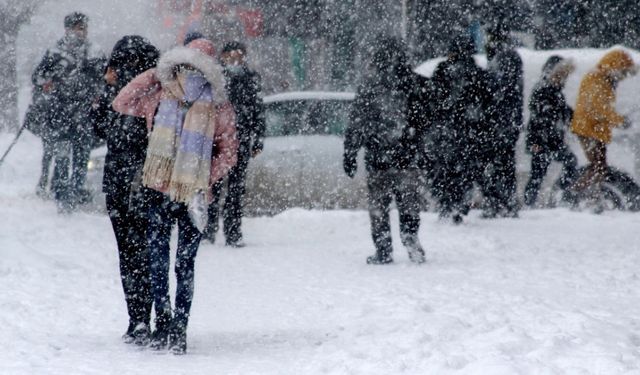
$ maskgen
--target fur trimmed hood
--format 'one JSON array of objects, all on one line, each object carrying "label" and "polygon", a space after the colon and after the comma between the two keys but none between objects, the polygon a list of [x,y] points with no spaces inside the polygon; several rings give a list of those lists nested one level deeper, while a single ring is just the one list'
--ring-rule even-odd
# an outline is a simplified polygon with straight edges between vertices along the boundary
[{"label": "fur trimmed hood", "polygon": [[161,56],[157,65],[156,74],[157,77],[163,85],[173,81],[173,68],[178,65],[183,64],[187,64],[192,66],[202,72],[209,83],[213,86],[214,96],[214,100],[217,104],[221,104],[227,101],[225,86],[225,79],[222,68],[212,57],[198,49],[193,47],[185,47],[179,46],[168,51]]}]

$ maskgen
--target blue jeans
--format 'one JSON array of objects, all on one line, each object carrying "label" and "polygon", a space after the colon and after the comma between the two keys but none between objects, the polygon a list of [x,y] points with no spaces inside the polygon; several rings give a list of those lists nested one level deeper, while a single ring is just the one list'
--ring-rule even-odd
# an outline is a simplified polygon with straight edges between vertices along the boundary
[{"label": "blue jeans", "polygon": [[[150,262],[150,275],[156,313],[156,330],[168,330],[171,325],[185,329],[187,325],[194,291],[194,263],[201,238],[201,234],[193,224],[189,217],[186,204],[172,202],[167,195],[153,191],[149,201],[149,226],[147,232]],[[172,225],[177,221],[178,227],[178,244],[175,268],[177,287],[175,301],[174,317],[171,319],[171,303],[169,292],[170,242]]]}]

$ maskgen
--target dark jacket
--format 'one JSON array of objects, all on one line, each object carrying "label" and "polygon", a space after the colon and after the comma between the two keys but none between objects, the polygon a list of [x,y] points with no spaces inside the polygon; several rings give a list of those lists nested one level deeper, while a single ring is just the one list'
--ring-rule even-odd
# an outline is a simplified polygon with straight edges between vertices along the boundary
[{"label": "dark jacket", "polygon": [[431,129],[432,150],[436,159],[460,162],[464,162],[477,151],[485,146],[490,135],[486,123],[487,113],[491,105],[491,94],[489,90],[489,79],[487,73],[476,65],[472,56],[458,59],[449,59],[437,65],[432,78],[435,92],[433,100],[436,104],[433,122]]},{"label": "dark jacket", "polygon": [[227,81],[226,88],[229,100],[234,107],[236,115],[237,136],[240,143],[240,150],[262,150],[265,132],[264,106],[262,100],[259,94],[261,90],[261,78],[259,74],[249,69],[245,66],[240,66],[238,72],[232,72],[229,68],[225,68],[224,72]]},{"label": "dark jacket", "polygon": [[[32,82],[34,86],[34,95],[41,96],[37,99],[45,101],[49,113],[43,115],[47,120],[43,135],[55,140],[69,140],[77,136],[77,132],[81,130],[81,136],[87,135],[82,126],[87,123],[91,102],[96,92],[96,83],[101,76],[103,60],[93,60],[87,59],[89,44],[67,35],[58,41],[55,47],[47,51],[43,58],[32,74]],[[44,83],[50,83],[52,90],[44,93]],[[100,70],[100,74],[95,73]]]},{"label": "dark jacket", "polygon": [[562,87],[555,86],[546,80],[542,80],[535,87],[529,102],[530,116],[526,141],[527,149],[530,150],[533,145],[537,145],[541,147],[543,151],[551,152],[559,150],[564,143],[565,130],[569,125],[572,117],[573,111],[566,102],[565,98],[562,92]]},{"label": "dark jacket", "polygon": [[105,159],[103,182],[103,192],[128,194],[130,186],[136,174],[143,167],[148,142],[146,122],[144,118],[123,115],[114,111],[111,104],[120,89],[139,74],[155,66],[160,53],[156,48],[143,38],[138,36],[126,36],[116,43],[109,60],[108,65],[117,72],[118,78],[116,86],[105,86],[99,100],[94,106],[92,114],[94,119],[93,126],[96,135],[107,141],[107,153]]},{"label": "dark jacket", "polygon": [[492,123],[494,142],[499,144],[504,143],[515,146],[523,123],[523,64],[521,58],[514,49],[504,46],[489,60],[488,69],[492,83],[492,91],[493,103],[490,112]]}]

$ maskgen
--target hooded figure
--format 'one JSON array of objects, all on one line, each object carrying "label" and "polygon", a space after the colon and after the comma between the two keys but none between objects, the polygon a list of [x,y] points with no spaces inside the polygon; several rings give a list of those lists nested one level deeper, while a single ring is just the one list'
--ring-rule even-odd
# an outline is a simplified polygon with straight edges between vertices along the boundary
[{"label": "hooded figure", "polygon": [[[223,70],[214,60],[215,50],[213,44],[206,39],[196,39],[184,47],[176,47],[161,56],[156,69],[147,70],[124,87],[113,102],[113,108],[121,113],[145,118],[150,130],[149,142],[143,169],[142,184],[150,189],[147,238],[149,251],[151,282],[156,314],[156,328],[152,336],[151,347],[157,350],[168,348],[175,354],[184,354],[187,348],[186,333],[193,295],[194,267],[195,258],[202,235],[190,212],[188,204],[211,190],[212,185],[225,176],[231,167],[236,163],[237,145],[234,110],[225,95]],[[178,223],[178,244],[175,269],[177,282],[175,307],[172,312],[169,290],[170,241],[172,225]]]},{"label": "hooded figure", "polygon": [[359,87],[350,115],[350,122],[346,130],[344,144],[344,168],[347,176],[354,177],[357,167],[357,155],[360,148],[365,147],[365,157],[372,236],[376,249],[376,254],[367,258],[368,264],[384,264],[392,262],[392,249],[389,216],[390,203],[394,197],[400,213],[401,238],[413,262],[420,263],[425,261],[424,252],[417,236],[420,220],[419,215],[418,172],[417,157],[420,147],[419,143],[422,138],[419,134],[416,114],[419,102],[415,79],[406,60],[405,49],[401,42],[395,39],[383,39],[372,57],[372,71]]},{"label": "hooded figure", "polygon": [[138,345],[146,345],[150,339],[150,319],[152,303],[149,275],[149,263],[146,237],[147,221],[147,206],[141,190],[133,185],[136,175],[142,172],[147,145],[147,127],[143,118],[119,114],[112,109],[111,103],[118,92],[136,76],[155,66],[159,57],[159,51],[145,39],[139,36],[134,35],[124,37],[117,42],[112,51],[104,76],[107,83],[99,100],[94,106],[92,114],[95,135],[107,141],[107,153],[105,159],[103,182],[103,191],[106,196],[106,204],[118,247],[121,279],[130,323],[122,339],[127,343],[134,343]]},{"label": "hooded figure", "polygon": [[527,148],[532,155],[531,176],[526,186],[524,200],[526,205],[531,206],[536,202],[538,192],[551,161],[557,161],[563,164],[563,170],[560,180],[560,187],[565,190],[564,198],[571,204],[575,204],[575,197],[566,189],[573,183],[576,173],[577,159],[565,142],[565,130],[570,124],[573,112],[566,102],[564,95],[562,91],[569,75],[575,68],[572,62],[555,55],[549,58],[543,67],[540,81],[535,85],[529,102],[530,116],[527,132],[526,142]]},{"label": "hooded figure", "polygon": [[516,173],[516,155],[515,151],[523,121],[523,65],[520,57],[511,44],[509,31],[504,24],[500,23],[489,29],[487,45],[488,71],[491,82],[492,105],[489,110],[488,120],[491,133],[491,147],[484,149],[482,157],[485,165],[486,177],[483,189],[485,201],[485,208],[482,217],[489,218],[497,216],[517,217],[519,206],[516,195],[517,186]]},{"label": "hooded figure", "polygon": [[458,224],[462,222],[462,218],[469,210],[469,193],[473,186],[473,182],[482,176],[479,161],[479,152],[485,145],[487,137],[485,126],[486,111],[491,101],[487,73],[475,64],[473,56],[475,49],[472,39],[465,35],[461,35],[452,40],[447,59],[436,67],[432,80],[435,87],[435,96],[434,100],[437,104],[435,119],[430,132],[435,156],[434,175],[432,189],[439,202],[441,217],[452,217],[454,223]]},{"label": "hooded figure", "polygon": [[615,111],[615,89],[618,83],[631,74],[635,73],[635,65],[630,55],[622,50],[613,50],[605,55],[594,70],[585,75],[580,86],[571,127],[572,132],[577,135],[589,163],[586,171],[574,184],[573,189],[578,193],[586,193],[587,188],[596,205],[595,208],[598,213],[602,211],[600,185],[605,177],[607,169],[606,152],[606,145],[611,142],[612,128],[619,126],[626,127],[630,126],[630,121]]}]

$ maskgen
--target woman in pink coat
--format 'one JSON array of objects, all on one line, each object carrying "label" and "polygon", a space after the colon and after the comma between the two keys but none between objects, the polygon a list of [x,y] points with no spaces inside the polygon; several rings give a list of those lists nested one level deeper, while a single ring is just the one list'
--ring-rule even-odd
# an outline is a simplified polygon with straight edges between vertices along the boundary
[{"label": "woman in pink coat", "polygon": [[[162,55],[156,68],[146,71],[124,87],[113,102],[113,108],[120,113],[145,118],[150,131],[148,148],[141,183],[149,189],[149,226],[147,232],[150,261],[150,274],[156,312],[155,328],[150,346],[158,350],[169,348],[175,354],[184,354],[187,348],[186,333],[194,287],[194,262],[202,235],[189,205],[207,198],[213,184],[225,176],[231,167],[235,165],[238,145],[236,135],[234,110],[225,97],[223,69],[214,60],[215,50],[212,43],[204,39],[196,39],[185,47],[177,47]],[[172,311],[169,293],[170,241],[172,225],[178,222],[178,244],[175,269],[177,282],[175,307]]]}]

